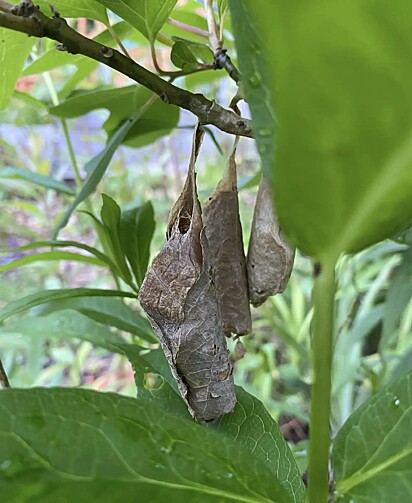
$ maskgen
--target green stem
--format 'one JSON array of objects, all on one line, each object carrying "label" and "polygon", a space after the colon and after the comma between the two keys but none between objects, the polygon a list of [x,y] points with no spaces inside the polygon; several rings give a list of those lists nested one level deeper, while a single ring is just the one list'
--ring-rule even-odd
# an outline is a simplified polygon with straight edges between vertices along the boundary
[{"label": "green stem", "polygon": [[[68,128],[67,123],[65,119],[59,119],[61,124],[70,159],[74,174],[77,188],[79,189],[82,185],[82,181],[79,169],[70,137]],[[54,85],[53,81],[49,72],[43,72],[43,78],[45,82],[51,97],[54,106],[58,106],[60,102]],[[90,210],[92,209],[89,207],[87,208]]]},{"label": "green stem", "polygon": [[108,24],[107,22],[106,26],[113,39],[126,57],[130,58],[130,56],[128,52],[124,46],[121,40],[116,32],[108,20]]},{"label": "green stem", "polygon": [[313,293],[314,311],[312,338],[312,345],[313,379],[311,399],[310,439],[309,450],[308,489],[308,497],[309,503],[327,503],[329,490],[329,459],[330,437],[330,404],[334,314],[335,274],[335,261],[322,263],[320,273],[315,277]]},{"label": "green stem", "polygon": [[[65,119],[60,119],[61,124],[66,143],[73,171],[75,177],[77,189],[82,186],[82,181],[79,169],[75,155],[72,142],[71,141],[68,128],[67,123]],[[91,210],[91,206],[89,206],[88,209]]]}]

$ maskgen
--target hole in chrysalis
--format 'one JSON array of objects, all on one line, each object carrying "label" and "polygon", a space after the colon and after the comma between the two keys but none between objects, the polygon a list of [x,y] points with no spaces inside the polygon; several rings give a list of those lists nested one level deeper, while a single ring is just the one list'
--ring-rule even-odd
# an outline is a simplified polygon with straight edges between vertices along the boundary
[{"label": "hole in chrysalis", "polygon": [[255,268],[255,264],[253,264],[252,263],[251,268]]},{"label": "hole in chrysalis", "polygon": [[191,219],[191,215],[186,212],[184,213],[182,213],[179,217],[179,230],[181,234],[183,234],[187,233],[190,227]]},{"label": "hole in chrysalis", "polygon": [[161,375],[152,373],[148,373],[144,375],[144,383],[143,381],[144,387],[148,390],[153,391],[159,389],[163,386],[164,380],[164,379]]}]

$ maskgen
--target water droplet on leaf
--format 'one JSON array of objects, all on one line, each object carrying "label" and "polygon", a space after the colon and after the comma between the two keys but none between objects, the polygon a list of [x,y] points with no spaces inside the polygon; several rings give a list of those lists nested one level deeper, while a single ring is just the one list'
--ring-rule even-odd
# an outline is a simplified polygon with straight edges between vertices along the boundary
[{"label": "water droplet on leaf", "polygon": [[163,465],[158,463],[153,466],[157,469],[163,469],[163,470],[167,468]]},{"label": "water droplet on leaf", "polygon": [[161,452],[166,454],[170,454],[172,450],[172,447],[170,446],[162,446],[160,449]]}]

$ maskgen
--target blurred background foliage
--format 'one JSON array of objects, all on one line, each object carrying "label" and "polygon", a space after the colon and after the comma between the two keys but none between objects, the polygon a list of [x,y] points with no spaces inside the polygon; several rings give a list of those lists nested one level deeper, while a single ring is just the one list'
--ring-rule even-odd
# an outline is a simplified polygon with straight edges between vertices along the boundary
[{"label": "blurred background foliage", "polygon": [[[14,250],[33,242],[50,240],[54,229],[86,178],[83,166],[103,149],[107,138],[130,113],[130,94],[146,93],[133,86],[124,94],[131,84],[126,78],[80,56],[72,57],[68,65],[67,54],[58,53],[52,41],[42,40],[34,43],[29,60],[8,107],[0,113],[0,307],[41,290],[79,288],[132,290],[122,278],[114,277],[107,264],[82,260],[90,253],[70,247],[64,250],[80,254],[76,260],[40,256],[37,249]],[[337,431],[355,408],[392,378],[412,369],[412,272],[411,237],[406,230],[403,235],[376,245],[354,256],[344,256],[339,260],[336,308],[336,334],[332,405],[333,432]],[[80,301],[55,301],[14,316],[0,325],[0,353],[11,382],[14,387],[51,386],[57,385],[88,387],[134,396],[136,392],[132,370],[125,356],[112,353],[95,341],[115,334],[146,347],[154,347],[149,335],[142,337],[130,331],[118,321],[108,320],[104,300],[95,297],[96,311],[83,308]],[[253,310],[253,333],[241,339],[247,350],[245,357],[236,362],[235,381],[261,400],[275,419],[279,420],[286,438],[298,444],[294,451],[304,468],[309,407],[310,365],[310,341],[312,270],[309,259],[298,253],[292,277],[284,294],[269,298],[261,307]],[[181,189],[187,168],[194,117],[183,111],[172,111],[160,102],[155,115],[159,122],[137,131],[116,151],[107,171],[94,192],[72,215],[68,225],[59,233],[59,239],[81,243],[108,252],[89,213],[99,219],[103,194],[108,194],[125,212],[151,201],[156,225],[150,248],[151,258],[158,252],[163,242],[168,211]],[[202,201],[208,196],[222,175],[234,139],[210,128],[197,165],[199,194]],[[237,153],[240,206],[246,248],[260,168],[259,158],[252,140],[242,139]],[[236,87],[224,73],[208,71],[181,78],[177,84],[212,97],[227,107]],[[136,61],[150,68],[152,64],[146,40],[126,23],[117,23],[115,18],[111,20],[124,45]],[[180,2],[173,14],[175,19],[206,30],[205,22],[198,11],[198,2]],[[99,23],[79,19],[77,28],[89,36],[109,37],[105,27]],[[150,332],[136,299],[114,299],[112,309],[122,302],[139,316],[138,323]],[[204,43],[202,39],[167,23],[161,33]],[[169,47],[158,44],[157,60],[162,68],[171,68]],[[226,29],[226,46],[234,57],[233,41],[228,23]],[[147,387],[156,387],[156,376],[148,375]],[[74,162],[79,170],[80,180],[72,168]],[[230,340],[230,350],[235,353],[235,342]]]}]

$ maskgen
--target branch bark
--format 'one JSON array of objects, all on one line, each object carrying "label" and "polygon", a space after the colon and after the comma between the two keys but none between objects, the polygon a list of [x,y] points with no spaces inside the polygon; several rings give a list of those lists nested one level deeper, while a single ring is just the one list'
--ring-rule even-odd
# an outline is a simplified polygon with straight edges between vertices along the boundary
[{"label": "branch bark", "polygon": [[132,60],[126,57],[116,50],[102,45],[81,35],[70,27],[55,11],[52,18],[46,16],[30,3],[28,9],[26,1],[23,13],[18,6],[7,7],[11,5],[1,0],[0,5],[0,27],[22,32],[35,37],[47,37],[60,43],[62,48],[72,54],[81,54],[108,66],[124,74],[155,93],[166,103],[176,105],[193,113],[203,125],[210,124],[229,134],[248,137],[252,137],[251,121],[240,117],[233,112],[222,107],[214,101],[209,100],[201,94],[196,94],[180,88],[164,80]]}]

